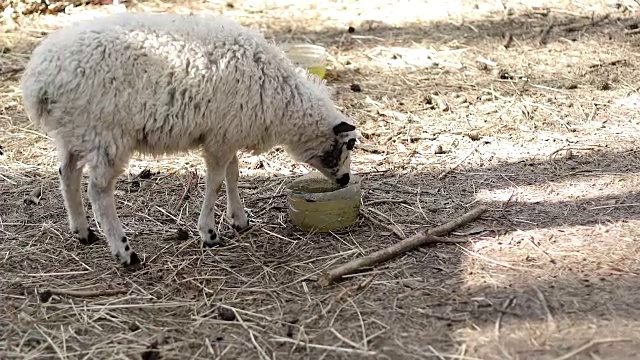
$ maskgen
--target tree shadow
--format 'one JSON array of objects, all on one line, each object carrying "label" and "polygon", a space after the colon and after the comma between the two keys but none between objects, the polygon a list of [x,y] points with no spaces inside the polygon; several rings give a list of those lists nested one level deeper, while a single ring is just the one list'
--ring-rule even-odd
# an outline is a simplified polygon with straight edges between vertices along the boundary
[{"label": "tree shadow", "polygon": [[[194,239],[198,211],[191,210],[177,223],[178,214],[157,205],[174,205],[189,180],[186,174],[174,175],[172,184],[155,187],[144,197],[126,182],[119,182],[119,213],[128,230],[135,233],[133,245],[148,257],[150,269],[128,279],[158,299],[172,299],[189,290],[182,280],[213,274],[221,279],[195,281],[198,286],[222,289],[212,296],[279,321],[296,317],[317,344],[333,344],[340,341],[330,328],[351,339],[362,339],[361,328],[368,334],[383,333],[366,342],[388,358],[420,357],[435,351],[452,351],[465,341],[463,330],[477,337],[492,330],[498,320],[511,331],[527,326],[531,328],[554,321],[563,331],[581,323],[599,328],[588,335],[599,336],[614,334],[620,317],[633,326],[640,314],[637,276],[627,257],[609,251],[616,247],[633,257],[635,242],[620,243],[618,235],[603,239],[606,233],[592,231],[599,226],[640,220],[640,212],[632,210],[640,201],[639,192],[631,190],[640,168],[638,149],[624,152],[604,151],[592,155],[553,162],[531,161],[454,171],[441,180],[435,172],[404,174],[391,172],[366,175],[364,203],[367,208],[377,210],[381,221],[398,223],[407,233],[443,223],[475,204],[487,204],[492,210],[483,218],[459,230],[472,241],[464,246],[436,245],[413,252],[349,278],[329,288],[319,289],[303,278],[312,279],[323,268],[397,242],[391,233],[361,218],[351,229],[330,234],[310,235],[296,229],[286,217],[286,200],[277,194],[283,178],[242,177],[242,183],[257,184],[249,197],[265,197],[247,204],[259,229],[233,241],[230,246],[201,256]],[[460,26],[442,23],[426,29],[419,26],[398,28],[372,26],[365,35],[389,40],[395,46],[463,39],[467,47],[482,44],[488,39],[499,44],[507,32],[518,46],[539,46],[537,32],[549,24],[547,17],[529,16],[495,22],[475,22]],[[560,255],[539,253],[544,244],[529,245],[519,233],[539,230],[572,231],[578,227],[590,227],[583,233],[576,232],[574,258],[567,260]],[[42,203],[27,209],[24,218],[33,223],[44,222],[57,207],[58,233],[66,226],[56,183],[48,183]],[[111,263],[100,262],[108,250],[81,249],[67,236],[61,249],[91,264],[106,280],[119,278]],[[36,268],[50,266],[51,260],[28,255],[7,258],[7,273],[19,279]],[[569,33],[605,37],[608,30],[616,34],[610,41],[622,40],[620,24],[610,19]],[[585,340],[585,332],[563,341],[561,332],[555,332],[543,350],[546,355],[562,355],[568,343],[574,346]],[[476,260],[477,246],[490,242],[501,255],[502,246],[520,247],[509,259]],[[514,338],[506,350],[511,356],[536,357],[541,349],[521,338]],[[577,194],[566,190],[579,182],[609,177],[612,192],[603,184],[591,197],[583,186]],[[340,45],[343,29],[306,34],[331,46]],[[179,239],[159,236],[175,226],[193,230],[189,245]],[[156,286],[165,263],[184,258],[164,286]],[[199,209],[202,181],[185,202],[190,209]],[[602,250],[602,258],[580,259],[581,247]],[[68,274],[52,280],[52,284],[84,280],[82,274]],[[475,349],[490,358],[504,358],[493,346]],[[357,50],[369,49],[376,39],[364,38],[352,43]],[[234,356],[251,347],[251,341],[239,342],[228,356]],[[549,32],[547,44],[567,36],[566,28],[563,33]],[[156,59],[157,71],[174,71],[163,59]],[[81,268],[71,256],[55,265]],[[566,26],[591,19],[566,15]],[[145,319],[159,328],[168,326],[152,315]],[[246,332],[230,327],[229,333],[246,340]],[[631,342],[618,353],[637,350],[638,342]],[[367,202],[387,199],[404,201],[403,205],[383,201],[373,205]],[[209,304],[193,306],[200,315]],[[40,240],[52,235],[45,232],[33,235]],[[2,231],[20,230],[21,225],[12,225]],[[288,38],[286,33],[273,33],[274,38]],[[291,347],[276,347],[286,355]],[[308,350],[312,356],[326,350]],[[632,229],[621,237],[633,237]],[[224,203],[224,190],[217,207]]]}]

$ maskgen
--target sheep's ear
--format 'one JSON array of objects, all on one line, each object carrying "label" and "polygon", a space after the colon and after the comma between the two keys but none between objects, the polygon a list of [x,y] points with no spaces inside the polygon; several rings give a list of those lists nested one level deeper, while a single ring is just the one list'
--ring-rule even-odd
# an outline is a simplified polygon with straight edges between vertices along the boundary
[{"label": "sheep's ear", "polygon": [[339,123],[338,125],[334,126],[333,131],[335,135],[337,135],[346,132],[352,131],[356,129],[355,126],[354,126],[343,121],[344,122]]}]

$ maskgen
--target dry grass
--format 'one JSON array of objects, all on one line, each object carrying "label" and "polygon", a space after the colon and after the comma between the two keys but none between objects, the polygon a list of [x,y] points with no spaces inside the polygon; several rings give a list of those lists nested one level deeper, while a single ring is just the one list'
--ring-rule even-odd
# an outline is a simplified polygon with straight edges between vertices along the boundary
[{"label": "dry grass", "polygon": [[[323,235],[298,231],[286,217],[282,186],[306,169],[276,149],[263,156],[241,158],[243,198],[256,228],[221,249],[199,250],[195,229],[204,187],[202,162],[194,154],[160,159],[136,158],[118,184],[118,209],[127,234],[147,265],[142,271],[128,274],[115,265],[104,242],[84,248],[69,235],[56,174],[57,161],[50,142],[26,120],[16,82],[32,48],[50,30],[81,18],[107,12],[109,8],[77,8],[69,15],[46,15],[1,22],[0,49],[0,184],[0,300],[0,359],[48,358],[239,359],[292,358],[495,359],[636,359],[640,353],[639,239],[640,234],[639,67],[637,5],[615,7],[599,1],[538,1],[539,8],[508,2],[460,2],[459,7],[437,8],[437,2],[412,2],[425,6],[410,13],[379,1],[265,3],[258,1],[129,4],[130,9],[149,11],[204,11],[224,13],[263,30],[278,41],[313,41],[326,45],[334,57],[328,77],[339,106],[357,121],[363,133],[361,148],[355,152],[354,168],[364,175],[364,207],[375,222],[363,217],[349,230]],[[445,222],[482,203],[491,209],[485,216],[451,235],[468,243],[430,245],[321,289],[316,282],[322,270],[398,242],[389,225],[407,236]],[[178,229],[188,231],[188,240],[178,240]],[[137,177],[146,168],[152,171],[150,178]],[[362,92],[349,90],[357,82]]]}]

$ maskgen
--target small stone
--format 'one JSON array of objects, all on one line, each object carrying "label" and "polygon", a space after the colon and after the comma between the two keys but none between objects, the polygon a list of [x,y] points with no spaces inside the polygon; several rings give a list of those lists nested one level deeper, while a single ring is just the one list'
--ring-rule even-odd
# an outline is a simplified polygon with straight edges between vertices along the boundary
[{"label": "small stone", "polygon": [[136,180],[135,180],[130,183],[129,182],[128,191],[130,193],[134,193],[139,191],[141,187],[141,185],[140,181]]},{"label": "small stone", "polygon": [[52,296],[52,295],[51,291],[47,290],[43,291],[44,292],[39,293],[39,298],[42,303],[45,303],[49,301]]},{"label": "small stone", "polygon": [[176,233],[176,236],[177,240],[183,241],[188,239],[189,237],[189,233],[185,230],[181,228],[179,228]]},{"label": "small stone", "polygon": [[141,358],[143,360],[157,360],[161,359],[160,353],[158,350],[158,344],[155,342],[147,346],[147,350],[142,353]]},{"label": "small stone", "polygon": [[349,26],[348,29],[348,33],[353,33],[355,32],[355,28],[351,26]]},{"label": "small stone", "polygon": [[564,160],[568,160],[572,158],[573,157],[573,153],[571,149],[567,149],[564,153],[562,157]]},{"label": "small stone", "polygon": [[218,315],[221,320],[228,321],[234,321],[236,318],[235,312],[231,309],[227,307],[221,306],[218,309]]},{"label": "small stone", "polygon": [[288,321],[285,321],[286,327],[286,336],[290,338],[293,338],[294,332],[294,325],[298,323],[299,319],[295,318]]},{"label": "small stone", "polygon": [[463,95],[458,95],[453,98],[453,102],[458,105],[461,105],[467,103],[467,100],[465,96]]},{"label": "small stone", "polygon": [[152,174],[152,172],[148,169],[144,169],[143,172],[142,170],[138,176],[138,178],[143,179],[147,179],[151,178]]},{"label": "small stone", "polygon": [[440,145],[436,145],[432,146],[431,150],[433,154],[444,154],[444,151],[442,146]]},{"label": "small stone", "polygon": [[427,95],[425,98],[425,104],[428,105],[432,105],[434,104],[433,99],[431,95]]},{"label": "small stone", "polygon": [[475,132],[469,132],[465,134],[468,138],[474,141],[476,141],[480,139],[481,137],[479,133]]},{"label": "small stone", "polygon": [[507,70],[503,69],[497,69],[493,71],[493,72],[498,79],[505,80],[514,80],[514,76],[510,74]]},{"label": "small stone", "polygon": [[361,92],[362,90],[361,86],[359,84],[355,83],[350,86],[351,91],[356,92]]},{"label": "small stone", "polygon": [[438,97],[437,99],[436,97],[436,102],[438,106],[439,109],[444,112],[449,110],[449,106],[444,99]]},{"label": "small stone", "polygon": [[140,330],[140,326],[134,321],[132,321],[129,325],[128,327],[129,331],[134,332]]}]

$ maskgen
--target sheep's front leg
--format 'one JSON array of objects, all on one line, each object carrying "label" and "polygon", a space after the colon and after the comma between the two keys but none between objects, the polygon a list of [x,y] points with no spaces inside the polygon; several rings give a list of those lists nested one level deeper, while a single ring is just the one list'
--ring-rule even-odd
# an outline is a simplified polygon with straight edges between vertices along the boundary
[{"label": "sheep's front leg", "polygon": [[235,155],[228,164],[226,170],[226,176],[225,181],[226,185],[227,207],[227,217],[232,220],[232,227],[239,232],[249,227],[249,223],[239,195],[238,184],[239,177],[238,160],[237,156]]},{"label": "sheep's front leg", "polygon": [[203,242],[203,246],[212,247],[222,245],[220,237],[216,229],[215,212],[215,203],[225,177],[225,172],[228,161],[221,161],[219,157],[209,155],[205,155],[205,160],[207,171],[205,183],[205,193],[202,207],[198,223],[199,232]]},{"label": "sheep's front leg", "polygon": [[140,267],[141,263],[139,258],[130,246],[119,219],[116,210],[114,195],[114,191],[115,183],[118,173],[113,167],[96,165],[90,170],[90,177],[88,187],[88,193],[96,219],[100,225],[105,236],[108,241],[112,254],[124,265],[128,268],[134,270]]},{"label": "sheep's front leg", "polygon": [[88,245],[95,243],[98,239],[93,230],[89,228],[83,204],[81,193],[81,185],[82,169],[79,156],[69,151],[65,150],[61,152],[61,164],[59,168],[60,184],[61,191],[64,203],[67,213],[70,231],[76,235],[81,244]]}]

